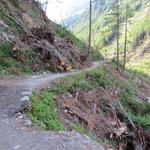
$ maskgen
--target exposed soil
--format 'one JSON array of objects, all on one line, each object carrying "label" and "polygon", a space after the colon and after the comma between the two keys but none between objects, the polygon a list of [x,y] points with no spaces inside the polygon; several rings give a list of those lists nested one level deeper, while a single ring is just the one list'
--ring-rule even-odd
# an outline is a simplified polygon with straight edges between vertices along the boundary
[{"label": "exposed soil", "polygon": [[72,124],[80,125],[84,127],[85,128],[87,133],[93,133],[93,135],[97,137],[95,138],[106,139],[121,139],[125,137],[127,135],[129,130],[125,124],[118,119],[116,110],[113,104],[117,102],[117,98],[119,93],[119,89],[114,87],[109,87],[108,89],[98,88],[88,92],[76,91],[75,93],[71,94],[70,93],[62,95],[57,98],[57,102],[59,110],[60,118],[63,123],[68,130],[72,130]]}]

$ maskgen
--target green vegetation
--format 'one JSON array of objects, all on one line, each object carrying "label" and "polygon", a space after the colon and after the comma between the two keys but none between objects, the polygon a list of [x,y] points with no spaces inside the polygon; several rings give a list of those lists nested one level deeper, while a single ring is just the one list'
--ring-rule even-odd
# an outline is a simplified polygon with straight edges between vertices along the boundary
[{"label": "green vegetation", "polygon": [[[69,92],[72,93],[76,90],[89,91],[93,89],[94,87],[99,86],[106,86],[108,83],[107,79],[105,77],[105,72],[103,68],[99,68],[101,69],[97,69],[91,72],[83,73],[77,75],[73,77],[68,77],[61,80],[55,82],[52,89],[43,91],[39,94],[33,94],[32,98],[31,96],[32,107],[32,111],[28,113],[33,122],[38,126],[45,129],[50,130],[58,131],[59,130],[63,130],[63,128],[58,118],[56,107],[55,97],[61,94]],[[71,125],[72,129],[73,129],[81,133],[84,133],[84,129],[83,126],[74,124]],[[91,80],[88,79],[89,76]]]},{"label": "green vegetation", "polygon": [[22,63],[13,58],[13,52],[11,44],[10,44],[6,42],[5,43],[1,43],[0,46],[0,76],[7,75],[5,76],[15,75],[19,75],[20,73],[23,74],[27,74],[31,73],[30,66],[29,68],[30,63],[31,62],[29,62],[25,64]]},{"label": "green vegetation", "polygon": [[146,129],[150,128],[150,105],[147,103],[145,103],[140,100],[136,97],[135,96],[133,93],[133,91],[129,85],[129,83],[123,88],[122,89],[121,100],[124,106],[124,107],[131,118],[137,126],[141,126],[145,128]]},{"label": "green vegetation", "polygon": [[84,127],[82,126],[84,125],[76,124],[72,124],[71,123],[70,128],[76,131],[77,132],[82,133],[80,134],[85,134],[86,132]]},{"label": "green vegetation", "polygon": [[3,5],[2,7],[0,3],[0,17],[5,23],[11,27],[10,30],[17,34],[22,32],[20,28],[21,27],[17,27],[19,26],[10,18],[12,17],[8,17],[3,7]]},{"label": "green vegetation", "polygon": [[[93,38],[92,44],[96,49],[100,50],[105,47],[110,45],[115,39],[116,41],[116,35],[115,20],[116,20],[113,15],[114,7],[111,7],[114,5],[112,1],[112,3],[109,10],[105,15],[100,15],[101,11],[106,7],[102,3],[101,8],[96,2],[94,6],[95,8],[93,12],[92,31],[92,40]],[[148,33],[150,29],[149,16],[148,18],[147,12],[145,8],[147,8],[148,2],[146,3],[142,6],[141,1],[129,0],[127,2],[127,3],[130,7],[129,11],[128,12],[130,28],[131,28],[129,34],[129,40],[128,47],[131,48],[135,45],[136,41],[144,34],[148,31]],[[84,41],[87,41],[88,31],[88,12],[85,12],[82,16],[78,23],[74,25],[73,29],[73,33],[80,39]],[[120,11],[121,16],[120,17],[121,29],[123,29],[125,18],[125,3],[123,0],[121,3],[121,13]],[[124,33],[120,32],[120,43],[123,49],[124,41]],[[105,0],[106,3],[110,1]],[[111,52],[111,49],[107,50]],[[113,50],[114,52],[114,47]]]},{"label": "green vegetation", "polygon": [[[104,68],[100,68],[98,69],[91,71],[93,72],[82,73],[77,75],[73,78],[71,77],[67,78],[69,77],[63,79],[63,80],[58,81],[58,85],[56,81],[56,83],[52,90],[50,91],[57,93],[55,94],[60,94],[68,92],[72,93],[78,89],[78,90],[89,91],[93,89],[95,87],[101,86],[104,87],[107,85],[108,85],[109,82],[105,73]],[[90,77],[90,81],[89,79]]]},{"label": "green vegetation", "polygon": [[55,27],[55,31],[57,35],[58,36],[67,40],[70,40],[75,43],[76,46],[79,46],[77,47],[82,49],[80,50],[84,50],[85,44],[85,43],[80,40],[73,35],[72,33],[65,29],[67,28],[63,27],[62,26],[57,24]]},{"label": "green vegetation", "polygon": [[[33,109],[30,115],[30,116],[34,123],[35,123],[39,126],[45,129],[56,130],[61,130],[61,124],[58,118],[58,114],[56,112],[56,107],[55,96],[66,93],[73,93],[78,90],[85,91],[89,91],[97,87],[101,87],[105,88],[113,84],[115,87],[119,87],[121,90],[120,98],[121,102],[129,115],[136,125],[144,127],[145,129],[150,127],[150,118],[149,120],[150,112],[150,105],[142,102],[141,100],[136,97],[133,90],[133,86],[138,86],[133,84],[131,84],[130,80],[128,81],[122,81],[115,78],[108,72],[103,68],[102,67],[89,72],[87,72],[81,73],[77,75],[72,77],[68,77],[55,82],[52,88],[53,89],[43,91],[39,94],[35,95],[35,93],[32,97],[32,101]],[[85,130],[83,126],[79,124],[74,124],[69,127],[81,133],[85,133]],[[53,124],[56,124],[56,128],[54,128]],[[124,116],[124,120],[126,121],[126,116]]]},{"label": "green vegetation", "polygon": [[0,46],[0,58],[5,57],[13,57],[13,54],[12,47],[9,43],[5,42],[6,43],[2,43]]},{"label": "green vegetation", "polygon": [[[120,46],[119,47],[120,59],[119,61],[120,65],[120,69],[123,68],[123,63],[125,35],[125,25],[126,3],[127,1],[128,9],[128,19],[127,47],[127,58],[133,57],[132,61],[127,62],[126,67],[127,70],[132,74],[137,77],[139,77],[147,81],[149,80],[150,72],[149,67],[150,69],[150,65],[149,62],[150,56],[146,56],[149,54],[145,54],[141,59],[143,60],[136,60],[134,59],[138,59],[133,56],[130,56],[130,52],[134,51],[137,53],[141,53],[144,48],[139,51],[136,52],[137,46],[140,46],[142,42],[145,42],[150,36],[150,18],[148,14],[148,8],[150,4],[148,1],[142,3],[142,1],[138,0],[129,0],[125,1],[121,1],[121,5],[120,6],[121,10],[120,15],[120,29],[119,42]],[[106,6],[102,4],[98,5],[95,3],[93,12],[92,31],[92,44],[95,49],[100,52],[103,57],[116,62],[116,58],[117,54],[116,49],[116,18],[113,12],[114,12],[115,7],[111,7],[115,4],[112,3],[109,7],[109,9],[104,15],[99,14],[101,13],[103,14],[103,10]],[[80,39],[84,41],[87,41],[88,35],[88,21],[89,17],[88,12],[87,10],[82,16],[78,22],[73,27],[73,33]],[[94,53],[95,57],[98,53]],[[106,4],[109,1],[105,0]]]},{"label": "green vegetation", "polygon": [[55,96],[52,92],[45,91],[38,95],[34,94],[33,95],[31,98],[32,106],[32,111],[29,115],[33,122],[38,126],[47,130],[51,130],[56,131],[64,130],[63,127],[60,122],[58,118],[56,107],[55,100],[54,102]]},{"label": "green vegetation", "polygon": [[[57,25],[53,27],[55,27],[55,29],[56,35],[60,37],[73,42],[75,46],[76,46],[82,51],[86,53],[87,51],[87,44],[75,36],[69,31],[64,27],[60,26],[62,25]],[[93,61],[94,60],[102,60],[103,58],[100,52],[97,50],[93,48],[92,49],[90,55]]]},{"label": "green vegetation", "polygon": [[[150,57],[149,53],[145,53],[140,59],[136,59],[134,54],[134,56],[133,57],[131,61],[130,59],[130,61],[127,65],[127,71],[133,76],[131,77],[138,78],[143,79],[141,80],[148,82],[146,83],[150,83],[150,63],[149,61]],[[137,53],[139,53],[138,50]]]},{"label": "green vegetation", "polygon": [[128,49],[131,49],[140,44],[140,40],[141,42],[145,37],[150,35],[150,17],[146,16],[147,17],[144,17],[139,21],[136,23],[135,23],[132,25],[130,30],[132,31],[129,33],[129,39],[128,39],[130,42],[128,47],[130,48]]}]

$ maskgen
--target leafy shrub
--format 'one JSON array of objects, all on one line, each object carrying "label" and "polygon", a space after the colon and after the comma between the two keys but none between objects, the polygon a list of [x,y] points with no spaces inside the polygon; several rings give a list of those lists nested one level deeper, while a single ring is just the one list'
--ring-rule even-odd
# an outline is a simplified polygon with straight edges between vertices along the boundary
[{"label": "leafy shrub", "polygon": [[10,44],[5,42],[5,43],[0,44],[0,58],[8,57],[12,57],[13,55],[13,53],[12,48]]},{"label": "leafy shrub", "polygon": [[106,79],[105,76],[106,78],[106,73],[104,69],[105,68],[100,67],[102,68],[99,68],[87,73],[87,79],[89,77],[92,82],[92,85],[95,86],[95,85],[104,87],[109,84],[109,80]]}]

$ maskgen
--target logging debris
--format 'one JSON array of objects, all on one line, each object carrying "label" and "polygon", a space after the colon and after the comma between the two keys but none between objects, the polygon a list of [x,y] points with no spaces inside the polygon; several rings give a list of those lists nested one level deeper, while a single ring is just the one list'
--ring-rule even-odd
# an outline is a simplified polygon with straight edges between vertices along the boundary
[{"label": "logging debris", "polygon": [[[129,117],[121,104],[118,100],[120,92],[120,89],[116,87],[108,87],[104,89],[104,88],[99,87],[87,92],[76,90],[75,92],[71,93],[66,93],[61,95],[56,98],[60,119],[61,121],[68,130],[75,130],[72,128],[72,124],[79,125],[81,125],[85,130],[85,132],[94,134],[95,137],[99,139],[103,139],[114,140],[119,141],[116,149],[118,150],[127,148],[128,149],[132,149],[131,146],[133,146],[133,149],[139,150],[138,147],[142,147],[143,150],[147,150],[149,147],[150,138],[149,134],[142,130],[142,128],[136,128],[133,122]],[[135,130],[131,130],[131,129],[126,122],[121,122],[123,121],[121,117],[119,117],[120,111],[117,109],[120,109],[124,115],[128,118],[129,122]]]},{"label": "logging debris", "polygon": [[[83,68],[91,65],[91,62],[88,55],[84,52],[82,52],[77,48],[74,46],[73,41],[67,39],[67,40],[59,38],[60,37],[55,37],[55,35],[52,31],[52,30],[45,27],[37,27],[31,29],[32,36],[27,34],[20,37],[20,39],[15,39],[14,46],[17,50],[24,49],[24,47],[29,47],[30,51],[32,51],[34,55],[34,58],[33,71],[37,71],[44,67],[48,69],[53,71],[58,72],[70,71],[74,69],[81,69]],[[22,44],[19,43],[24,43]]]},{"label": "logging debris", "polygon": [[85,127],[87,131],[92,132],[99,138],[107,137],[108,138],[115,138],[120,138],[125,134],[126,134],[128,130],[125,124],[121,123],[117,117],[116,111],[111,102],[117,101],[114,99],[117,95],[113,97],[109,96],[110,91],[112,91],[108,89],[98,88],[93,90],[88,92],[78,91],[74,92],[76,93],[70,94],[70,93],[62,95],[57,98],[57,102],[60,113],[60,117],[62,121],[67,128],[69,128],[71,123],[77,124],[81,124]]}]

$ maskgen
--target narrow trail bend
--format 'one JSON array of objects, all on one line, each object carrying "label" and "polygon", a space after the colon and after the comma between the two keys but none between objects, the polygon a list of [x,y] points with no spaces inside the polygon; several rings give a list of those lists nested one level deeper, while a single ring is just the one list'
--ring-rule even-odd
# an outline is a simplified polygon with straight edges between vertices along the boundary
[{"label": "narrow trail bend", "polygon": [[[0,80],[0,150],[78,150],[104,150],[104,147],[99,144],[96,143],[86,137],[81,135],[77,133],[69,132],[59,132],[43,131],[39,131],[25,126],[23,121],[26,121],[21,118],[17,119],[14,115],[10,117],[10,113],[11,111],[19,108],[21,104],[20,100],[24,93],[29,92],[27,93],[32,93],[34,90],[43,88],[49,86],[51,81],[67,76],[76,74],[82,72],[82,70],[80,71],[76,71],[68,73],[64,73],[60,74],[59,73],[46,75],[37,76],[33,76],[25,79],[19,80],[12,80],[4,81]],[[90,70],[94,69],[103,64],[103,62],[95,62],[91,67],[83,70],[84,71]]]}]

